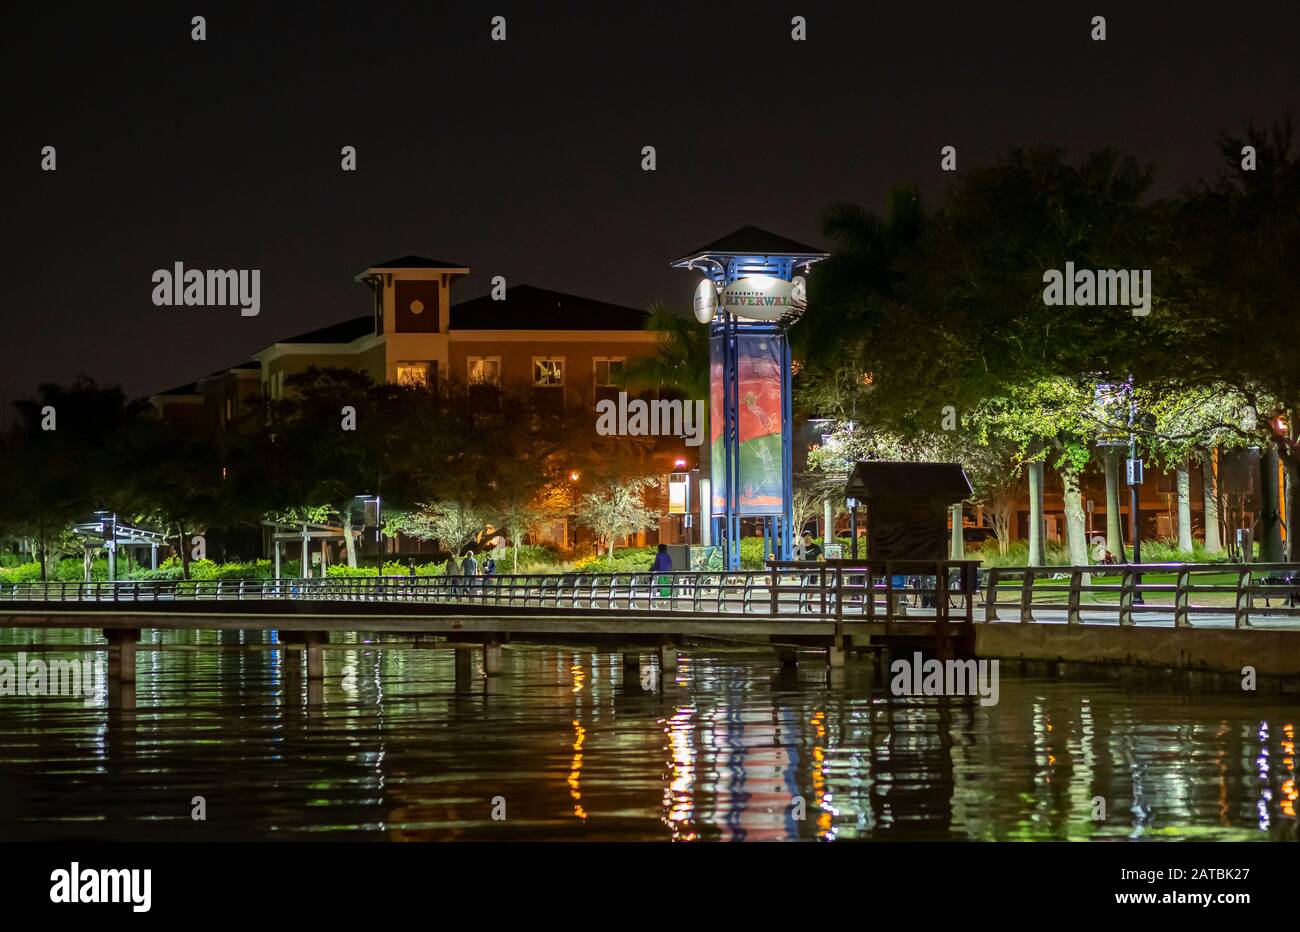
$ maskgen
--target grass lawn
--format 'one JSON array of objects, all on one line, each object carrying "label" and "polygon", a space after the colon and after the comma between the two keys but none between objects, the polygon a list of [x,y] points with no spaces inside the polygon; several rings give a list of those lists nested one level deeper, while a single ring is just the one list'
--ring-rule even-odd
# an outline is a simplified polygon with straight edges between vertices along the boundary
[{"label": "grass lawn", "polygon": [[[1173,607],[1176,573],[1162,573],[1146,573],[1142,575],[1143,599],[1147,605],[1165,604]],[[1069,580],[1068,575],[1058,579],[1035,579],[1035,604],[1067,603]],[[1102,575],[1092,574],[1091,585],[1114,585],[1116,591],[1084,592],[1081,598],[1082,604],[1117,604],[1119,600],[1120,573]],[[1236,586],[1237,572],[1228,571],[1221,573],[1194,573],[1191,578],[1192,586]],[[1192,592],[1191,606],[1232,606],[1235,602],[1234,592]],[[999,585],[998,604],[1016,604],[1022,586],[1018,579]],[[1150,591],[1146,586],[1161,585],[1170,587],[1167,591]],[[1059,591],[1054,591],[1053,587],[1059,587]]]}]

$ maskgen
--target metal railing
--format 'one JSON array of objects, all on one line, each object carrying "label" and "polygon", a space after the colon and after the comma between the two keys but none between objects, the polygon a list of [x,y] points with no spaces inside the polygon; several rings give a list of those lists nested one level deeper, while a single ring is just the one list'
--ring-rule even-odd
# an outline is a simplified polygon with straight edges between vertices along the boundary
[{"label": "metal railing", "polygon": [[[1251,616],[1300,617],[1300,563],[1209,564],[1171,563],[1034,567],[993,567],[985,572],[984,622],[999,621],[998,608],[1018,608],[1020,623],[1035,622],[1035,610],[1065,610],[1067,623],[1076,624],[1083,620],[1083,611],[1114,613],[1120,625],[1136,625],[1135,614],[1172,614],[1175,627],[1191,627],[1190,615],[1232,615],[1235,628],[1249,628]],[[1173,581],[1147,582],[1142,576],[1163,576],[1174,575]],[[1014,600],[999,597],[1015,594]]]},{"label": "metal railing", "polygon": [[[772,562],[763,570],[735,571],[525,574],[469,577],[453,576],[334,577],[303,579],[0,583],[0,603],[144,603],[296,600],[336,602],[466,605],[550,611],[652,612],[697,615],[737,615],[883,622],[889,630],[897,621],[990,622],[1001,620],[999,610],[1017,610],[1019,622],[1034,622],[1036,612],[1064,612],[1067,624],[1084,622],[1084,612],[1131,626],[1141,614],[1172,614],[1176,627],[1190,626],[1192,614],[1232,616],[1235,628],[1249,627],[1252,617],[1300,618],[1300,564],[1162,564],[979,568],[977,560],[909,560],[833,562]],[[983,595],[983,617],[974,614],[978,596]],[[1173,581],[1148,581],[1141,577],[1162,574]]]},{"label": "metal railing", "polygon": [[973,622],[976,561],[889,561],[881,563],[834,561],[827,563],[773,563],[763,570],[739,571],[526,574],[466,577],[440,576],[327,577],[322,579],[180,580],[0,583],[0,602],[145,604],[182,602],[302,600],[339,602],[456,604],[565,611],[652,611],[677,613],[799,616],[820,619],[854,616],[887,622],[912,617],[917,609],[927,605],[946,621],[956,598],[961,616]]}]

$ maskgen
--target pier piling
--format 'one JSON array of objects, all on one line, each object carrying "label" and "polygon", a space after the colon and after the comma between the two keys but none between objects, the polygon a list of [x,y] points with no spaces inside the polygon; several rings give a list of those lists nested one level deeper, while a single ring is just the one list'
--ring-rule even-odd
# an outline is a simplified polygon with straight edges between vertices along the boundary
[{"label": "pier piling", "polygon": [[107,660],[108,675],[111,682],[122,684],[134,684],[136,680],[136,650],[140,633],[139,629],[104,629],[103,633],[108,642]]},{"label": "pier piling", "polygon": [[484,643],[483,653],[485,674],[490,677],[502,674],[503,649],[501,641],[490,639]]}]

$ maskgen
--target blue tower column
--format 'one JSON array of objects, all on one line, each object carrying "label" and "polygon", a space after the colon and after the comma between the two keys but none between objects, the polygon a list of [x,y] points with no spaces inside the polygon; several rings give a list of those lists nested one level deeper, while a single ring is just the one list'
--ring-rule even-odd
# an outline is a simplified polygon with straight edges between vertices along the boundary
[{"label": "blue tower column", "polygon": [[778,325],[770,322],[739,321],[733,314],[723,312],[711,328],[712,353],[718,357],[721,383],[717,390],[722,402],[721,486],[718,491],[723,504],[722,515],[714,517],[715,539],[724,547],[724,565],[729,569],[739,569],[741,529],[741,441],[739,430],[741,416],[740,337],[762,337],[774,345],[780,373],[780,398],[779,402],[781,487],[779,510],[752,515],[762,520],[765,558],[769,552],[785,561],[792,557],[793,448],[791,382],[791,355],[788,341]]},{"label": "blue tower column", "polygon": [[793,538],[798,529],[793,527],[793,439],[792,384],[793,365],[789,341],[782,332],[780,336],[781,345],[782,412],[781,417],[782,435],[781,439],[782,459],[782,511],[779,522],[782,526],[779,531],[779,547],[776,557],[781,560],[791,560],[793,555]]},{"label": "blue tower column", "polygon": [[[785,561],[793,557],[793,456],[792,361],[789,343],[779,321],[737,316],[721,306],[698,317],[710,327],[710,390],[721,397],[721,469],[713,472],[722,479],[722,488],[713,490],[722,503],[722,514],[712,515],[713,502],[709,501],[714,540],[723,546],[724,566],[732,570],[740,569],[741,489],[739,337],[758,336],[774,342],[780,373],[780,441],[781,487],[779,509],[751,515],[762,522],[765,551]],[[747,276],[792,281],[797,269],[808,270],[812,264],[828,257],[823,251],[749,225],[674,261],[672,266],[702,273],[719,290]]]}]

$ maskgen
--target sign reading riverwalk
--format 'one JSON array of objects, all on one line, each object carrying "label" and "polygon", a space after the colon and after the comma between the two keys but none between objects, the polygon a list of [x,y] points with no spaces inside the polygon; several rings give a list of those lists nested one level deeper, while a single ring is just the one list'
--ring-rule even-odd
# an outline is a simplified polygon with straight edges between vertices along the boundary
[{"label": "sign reading riverwalk", "polygon": [[738,317],[752,320],[777,321],[802,304],[804,280],[797,275],[792,282],[765,274],[739,278],[722,289],[720,298],[723,308]]}]

